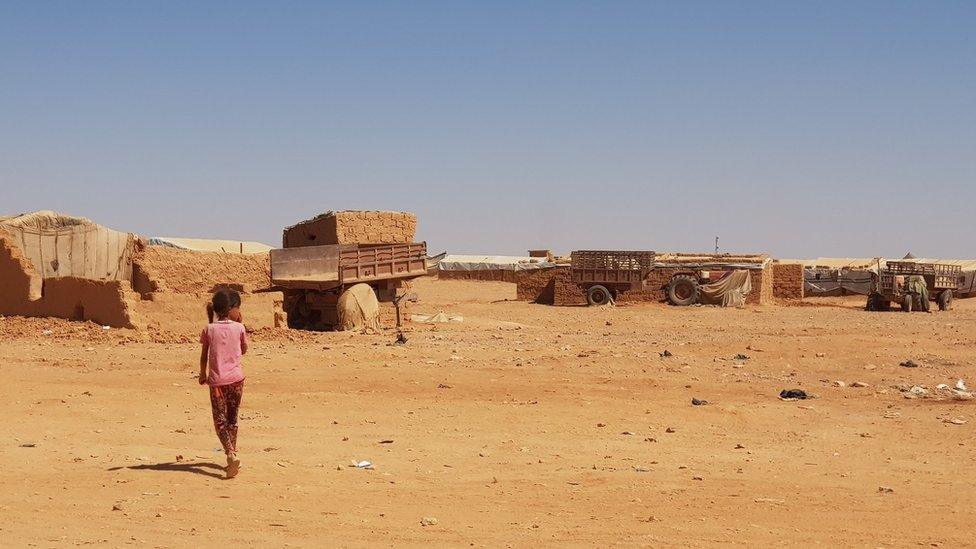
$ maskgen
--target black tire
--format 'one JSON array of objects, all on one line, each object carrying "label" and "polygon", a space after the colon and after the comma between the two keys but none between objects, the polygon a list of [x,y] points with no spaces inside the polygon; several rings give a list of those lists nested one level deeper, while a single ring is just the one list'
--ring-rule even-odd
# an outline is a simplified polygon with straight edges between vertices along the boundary
[{"label": "black tire", "polygon": [[308,324],[308,308],[305,302],[303,293],[294,293],[288,292],[285,296],[283,304],[283,308],[286,314],[287,326],[291,329],[305,329]]},{"label": "black tire", "polygon": [[866,307],[865,306],[865,310],[870,311],[882,311],[886,310],[887,303],[881,295],[876,293],[873,293],[868,296]]},{"label": "black tire", "polygon": [[670,304],[677,306],[688,306],[699,302],[700,290],[697,280],[692,275],[682,274],[672,278],[667,287],[667,297]]},{"label": "black tire", "polygon": [[952,291],[947,289],[941,292],[937,298],[938,306],[940,311],[945,311],[950,310],[952,305],[953,297]]},{"label": "black tire", "polygon": [[913,307],[914,297],[910,294],[905,294],[902,299],[901,307],[903,311],[908,313],[912,312]]},{"label": "black tire", "polygon": [[612,294],[609,289],[601,285],[594,285],[587,289],[586,297],[588,305],[593,306],[600,306],[608,304],[612,301]]}]

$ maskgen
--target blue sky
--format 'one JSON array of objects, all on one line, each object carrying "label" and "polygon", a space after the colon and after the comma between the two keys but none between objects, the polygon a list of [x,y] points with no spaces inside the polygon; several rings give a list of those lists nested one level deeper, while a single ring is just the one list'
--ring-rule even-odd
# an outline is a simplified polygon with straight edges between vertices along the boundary
[{"label": "blue sky", "polygon": [[695,251],[711,249],[716,234],[724,251],[764,251],[783,257],[899,255],[910,249],[918,256],[976,257],[972,228],[976,186],[976,3],[968,2],[362,2],[358,3],[48,2],[4,3],[0,11],[0,213],[53,208],[141,234],[243,239],[279,244],[281,227],[329,209],[405,209],[420,215],[419,237],[435,249],[463,253],[518,253],[530,248],[629,248]]}]

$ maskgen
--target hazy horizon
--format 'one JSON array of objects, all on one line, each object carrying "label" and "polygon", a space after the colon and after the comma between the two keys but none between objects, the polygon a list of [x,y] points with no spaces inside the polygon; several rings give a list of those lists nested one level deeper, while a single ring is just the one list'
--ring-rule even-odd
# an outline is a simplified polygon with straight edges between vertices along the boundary
[{"label": "hazy horizon", "polygon": [[358,209],[407,210],[419,215],[418,235],[434,252],[520,254],[531,248],[711,251],[718,235],[722,252],[764,252],[785,258],[899,256],[976,258],[976,242],[965,239],[976,183],[976,3],[690,3],[659,6],[643,2],[456,5],[452,3],[331,5],[299,2],[280,6],[248,2],[137,4],[92,3],[6,5],[0,9],[0,117],[0,215],[50,208],[141,235],[252,240],[279,245],[282,228],[327,210]]}]

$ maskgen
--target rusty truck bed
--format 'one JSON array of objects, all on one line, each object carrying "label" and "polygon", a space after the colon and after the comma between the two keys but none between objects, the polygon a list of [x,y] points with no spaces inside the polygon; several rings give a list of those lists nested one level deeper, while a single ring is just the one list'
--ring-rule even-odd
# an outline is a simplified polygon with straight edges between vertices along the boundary
[{"label": "rusty truck bed", "polygon": [[426,275],[426,242],[414,243],[375,245],[330,245],[275,249],[271,251],[271,286],[278,288],[316,290],[325,290],[353,284],[395,279],[407,279]]}]

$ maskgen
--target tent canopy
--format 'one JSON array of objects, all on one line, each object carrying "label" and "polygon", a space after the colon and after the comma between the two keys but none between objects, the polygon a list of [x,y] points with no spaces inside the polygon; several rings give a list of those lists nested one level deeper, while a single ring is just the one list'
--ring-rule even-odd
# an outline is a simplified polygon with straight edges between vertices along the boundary
[{"label": "tent canopy", "polygon": [[247,254],[264,253],[268,252],[275,247],[257,242],[226,240],[191,238],[171,237],[154,237],[149,239],[149,245],[166,246],[184,250],[210,252],[241,253]]},{"label": "tent canopy", "polygon": [[66,215],[51,211],[45,210],[21,215],[0,217],[0,228],[10,235],[15,245],[19,246],[38,274],[43,278],[75,277],[97,280],[127,280],[131,278],[131,261],[136,239],[135,235],[110,229],[85,218]]},{"label": "tent canopy", "polygon": [[524,270],[544,268],[554,266],[546,258],[514,256],[466,255],[451,254],[444,257],[438,264],[439,270],[452,271],[512,270]]}]

